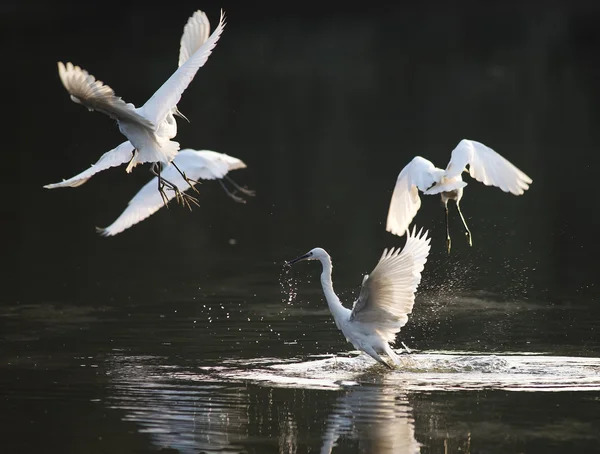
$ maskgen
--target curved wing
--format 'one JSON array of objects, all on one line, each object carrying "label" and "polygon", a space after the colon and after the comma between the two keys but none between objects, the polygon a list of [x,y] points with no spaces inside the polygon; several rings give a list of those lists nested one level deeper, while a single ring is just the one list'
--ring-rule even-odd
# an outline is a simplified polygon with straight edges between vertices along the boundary
[{"label": "curved wing", "polygon": [[49,189],[67,187],[77,187],[83,184],[95,174],[112,167],[115,167],[127,163],[132,159],[135,148],[129,141],[124,142],[114,149],[104,153],[96,163],[86,170],[71,178],[58,183],[46,185],[43,187]]},{"label": "curved wing", "polygon": [[125,103],[121,98],[116,96],[111,88],[95,78],[86,71],[67,61],[66,67],[62,62],[58,62],[59,77],[64,86],[71,96],[73,101],[84,106],[90,110],[95,110],[101,112],[118,121],[127,121],[137,123],[150,129],[154,129],[153,124],[138,113],[133,105]]},{"label": "curved wing", "polygon": [[463,139],[452,152],[451,159],[446,170],[446,177],[451,178],[459,175],[465,170],[468,164],[471,177],[489,186],[497,186],[505,192],[509,192],[515,195],[522,195],[532,182],[532,179],[506,159],[492,149],[481,143],[473,140]]},{"label": "curved wing", "polygon": [[427,236],[427,231],[416,233],[416,227],[408,233],[405,246],[401,251],[392,249],[384,251],[378,263],[371,274],[365,277],[359,297],[355,303],[350,316],[350,321],[356,321],[373,325],[378,332],[389,342],[394,341],[395,335],[408,320],[408,315],[412,310],[416,291],[421,279],[421,275],[430,250],[430,240]]},{"label": "curved wing", "polygon": [[194,77],[199,68],[203,66],[206,62],[216,44],[219,39],[225,25],[225,18],[222,10],[219,24],[208,40],[197,49],[190,58],[175,71],[171,76],[154,94],[144,105],[141,109],[145,117],[155,124],[159,124],[164,118],[178,103],[182,94]]},{"label": "curved wing", "polygon": [[210,33],[210,23],[204,11],[198,10],[190,17],[184,28],[183,34],[180,43],[180,49],[178,66],[182,66],[208,38]]},{"label": "curved wing", "polygon": [[435,167],[430,161],[418,156],[403,168],[398,177],[392,196],[389,208],[386,226],[386,230],[396,235],[401,236],[405,233],[421,205],[418,190],[425,191],[433,184],[439,181],[444,174],[443,170]]},{"label": "curved wing", "polygon": [[[103,229],[98,229],[99,233],[105,236],[113,236],[142,221],[156,212],[165,205],[158,189],[157,176],[148,183],[132,198],[124,212],[109,226]],[[172,162],[192,180],[206,179],[210,180],[221,178],[228,172],[227,162],[222,161],[212,162],[204,157],[202,152],[189,149],[184,149],[179,152]],[[161,171],[161,176],[174,184],[182,191],[190,190],[190,185],[185,181],[174,166],[171,164]],[[175,197],[175,192],[167,190],[166,194],[168,201]]]}]

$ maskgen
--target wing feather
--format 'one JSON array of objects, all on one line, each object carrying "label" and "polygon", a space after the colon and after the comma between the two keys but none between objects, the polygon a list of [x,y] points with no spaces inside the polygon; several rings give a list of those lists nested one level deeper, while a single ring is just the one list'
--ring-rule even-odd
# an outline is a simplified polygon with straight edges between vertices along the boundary
[{"label": "wing feather", "polygon": [[418,156],[403,168],[398,177],[392,196],[388,212],[386,227],[387,231],[399,236],[403,236],[420,207],[421,203],[418,190],[425,191],[433,184],[439,181],[444,171],[435,167],[430,161]]},{"label": "wing feather", "polygon": [[74,66],[70,61],[65,66],[62,62],[58,62],[59,77],[64,86],[71,96],[73,101],[84,106],[90,110],[95,110],[101,112],[118,121],[124,121],[133,122],[150,129],[154,129],[153,124],[138,113],[133,105],[125,103],[120,97],[117,97],[112,89],[78,66]]},{"label": "wing feather", "polygon": [[85,183],[93,176],[101,171],[127,163],[133,158],[134,146],[128,141],[121,143],[118,147],[103,154],[98,161],[89,168],[73,177],[58,183],[45,185],[44,188],[50,189],[66,187],[77,187]]},{"label": "wing feather", "polygon": [[505,192],[509,192],[515,195],[522,195],[532,182],[532,179],[506,159],[492,149],[481,143],[473,140],[463,139],[452,152],[451,158],[446,170],[446,178],[453,178],[465,171],[468,164],[471,177],[489,186],[494,186],[498,187]]},{"label": "wing feather", "polygon": [[412,231],[408,232],[405,246],[402,250],[398,249],[385,250],[373,271],[363,282],[359,297],[355,303],[350,316],[350,320],[374,325],[376,329],[389,342],[393,341],[397,332],[405,325],[412,310],[414,303],[415,293],[421,280],[421,275],[430,250],[430,240],[422,229],[417,233],[414,227]]},{"label": "wing feather", "polygon": [[191,57],[176,70],[171,76],[154,94],[144,105],[141,109],[146,117],[155,124],[159,124],[172,109],[177,105],[181,98],[182,94],[191,82],[199,68],[203,66],[212,52],[218,41],[225,25],[225,17],[223,11],[221,11],[220,21],[216,29],[204,43],[195,51]]},{"label": "wing feather", "polygon": [[181,66],[205,43],[209,36],[210,32],[210,23],[204,11],[198,10],[191,16],[185,26],[180,43],[180,49],[178,66]]},{"label": "wing feather", "polygon": [[[158,182],[156,177],[148,183],[131,199],[123,213],[110,226],[97,230],[104,236],[113,236],[144,220],[163,207],[164,203],[158,189]],[[205,150],[198,151],[190,149],[184,149],[177,154],[172,162],[192,180],[210,180],[223,178],[230,169],[228,161],[224,159],[218,159],[214,156],[222,154],[216,152]],[[162,177],[176,185],[182,192],[191,189],[189,185],[171,163],[160,173]],[[166,191],[167,200],[171,200],[176,194],[172,191]]]}]

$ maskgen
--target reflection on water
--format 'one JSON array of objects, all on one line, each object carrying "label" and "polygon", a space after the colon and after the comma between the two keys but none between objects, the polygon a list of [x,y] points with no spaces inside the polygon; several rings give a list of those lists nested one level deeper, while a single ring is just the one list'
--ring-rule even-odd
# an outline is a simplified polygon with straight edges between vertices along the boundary
[{"label": "reflection on water", "polygon": [[110,386],[112,390],[110,408],[125,410],[126,414],[124,420],[137,423],[140,432],[149,434],[154,445],[162,447],[172,447],[183,453],[211,452],[228,453],[243,453],[243,448],[235,442],[248,432],[248,395],[242,392],[242,388],[234,388],[214,383],[170,383],[164,380],[174,367],[160,365],[161,358],[149,357],[125,357],[117,355],[111,357],[109,361]]},{"label": "reflection on water", "polygon": [[414,422],[412,418],[412,409],[406,392],[398,388],[385,386],[383,382],[349,387],[345,393],[337,399],[327,420],[327,425],[323,438],[323,444],[321,448],[321,454],[330,454],[336,445],[336,441],[341,437],[350,437],[356,439],[361,452],[380,454],[412,454],[420,451],[414,432]]},{"label": "reflection on water", "polygon": [[[136,424],[139,432],[148,435],[155,447],[176,449],[182,453],[262,453],[267,452],[294,453],[306,451],[364,453],[468,452],[472,445],[484,445],[497,438],[499,431],[517,431],[526,440],[549,440],[557,430],[565,440],[587,443],[600,440],[594,431],[594,421],[577,420],[577,415],[562,413],[549,422],[540,424],[540,408],[530,408],[530,423],[538,420],[539,431],[530,430],[511,414],[522,410],[516,402],[532,394],[571,395],[575,391],[597,391],[586,398],[586,393],[577,393],[578,399],[593,402],[600,389],[600,358],[576,358],[518,354],[502,355],[477,355],[469,353],[432,352],[403,355],[404,365],[398,370],[388,371],[364,355],[318,357],[302,362],[273,358],[223,361],[223,365],[192,367],[174,364],[168,358],[147,356],[129,356],[122,353],[111,355],[106,362],[110,393],[108,407],[125,413],[122,420]],[[503,423],[496,422],[488,407],[478,408],[473,402],[495,401],[515,401],[508,407],[494,405]],[[510,398],[493,390],[499,390],[520,397]],[[477,414],[483,411],[485,420],[479,421]],[[514,442],[509,440],[505,445],[510,450]]]}]

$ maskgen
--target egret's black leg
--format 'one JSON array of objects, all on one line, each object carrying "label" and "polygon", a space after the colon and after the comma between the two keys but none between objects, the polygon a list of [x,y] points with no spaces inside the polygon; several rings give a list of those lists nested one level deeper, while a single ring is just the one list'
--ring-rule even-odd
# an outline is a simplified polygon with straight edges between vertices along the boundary
[{"label": "egret's black leg", "polygon": [[227,175],[225,175],[225,177],[229,183],[231,183],[234,187],[236,189],[246,195],[251,196],[255,196],[256,192],[245,187],[243,187],[239,185]]},{"label": "egret's black leg", "polygon": [[465,236],[466,234],[468,240],[469,246],[472,246],[472,238],[471,233],[468,227],[461,211],[460,206],[458,200],[456,203],[457,209],[461,218],[463,225],[465,229]]},{"label": "egret's black leg", "polygon": [[448,210],[447,201],[444,202],[445,214],[445,223],[446,227],[447,243],[447,249],[449,255],[451,248],[451,240],[449,232],[449,227]]},{"label": "egret's black leg", "polygon": [[218,180],[221,186],[228,196],[232,198],[235,201],[239,203],[246,203],[246,200],[241,197],[237,196],[235,193],[235,191],[231,191],[227,188],[222,179]]},{"label": "egret's black leg", "polygon": [[152,164],[151,169],[151,173],[157,176],[158,186],[158,190],[164,203],[165,207],[169,208],[168,207],[168,198],[164,190],[164,184],[160,174],[160,163],[156,162]]},{"label": "egret's black leg", "polygon": [[156,162],[151,169],[153,174],[155,174],[158,178],[158,189],[165,204],[167,206],[168,199],[165,192],[164,188],[166,187],[174,192],[178,203],[180,203],[184,206],[186,206],[191,210],[190,202],[194,203],[195,205],[199,206],[197,199],[189,195],[184,192],[181,192],[177,186],[171,182],[161,177],[161,170],[160,163]]},{"label": "egret's black leg", "polygon": [[198,193],[199,191],[195,188],[194,184],[201,184],[201,182],[196,180],[191,179],[184,173],[186,172],[181,171],[177,165],[172,161],[171,163],[176,169],[180,174],[182,177],[195,192]]}]

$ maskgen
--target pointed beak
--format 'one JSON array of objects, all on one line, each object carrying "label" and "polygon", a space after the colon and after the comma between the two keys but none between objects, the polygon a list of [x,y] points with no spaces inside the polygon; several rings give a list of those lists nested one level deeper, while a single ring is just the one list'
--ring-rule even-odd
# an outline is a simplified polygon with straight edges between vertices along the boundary
[{"label": "pointed beak", "polygon": [[286,264],[284,265],[290,266],[293,264],[303,260],[305,260],[309,258],[309,254],[307,253],[292,260],[284,263]]},{"label": "pointed beak", "polygon": [[174,107],[173,111],[173,115],[178,116],[183,119],[190,123],[188,119],[181,113],[177,107]]}]

